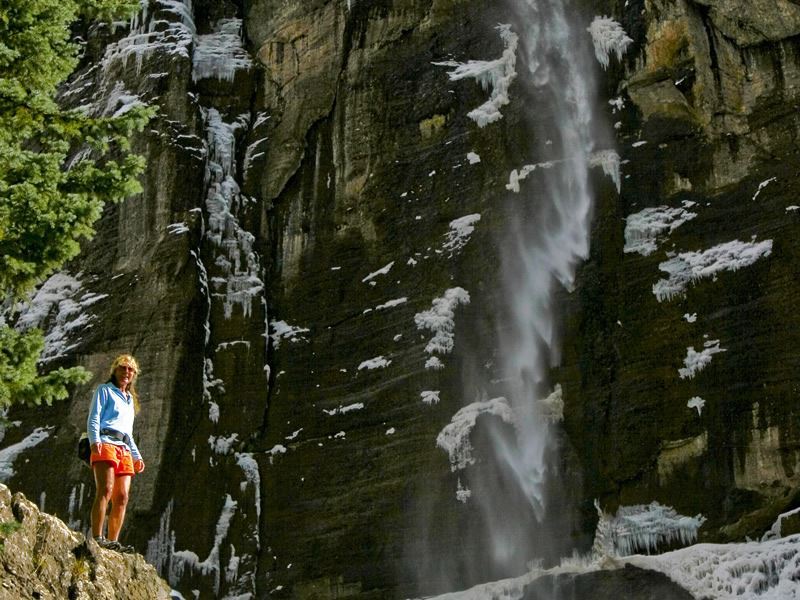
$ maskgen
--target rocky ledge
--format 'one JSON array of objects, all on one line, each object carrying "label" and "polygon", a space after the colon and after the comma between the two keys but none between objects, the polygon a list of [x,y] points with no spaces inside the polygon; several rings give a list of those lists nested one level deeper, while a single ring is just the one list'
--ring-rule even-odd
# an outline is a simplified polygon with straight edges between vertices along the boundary
[{"label": "rocky ledge", "polygon": [[20,493],[12,494],[8,487],[0,484],[0,531],[0,600],[24,598],[43,599],[55,598],[75,600],[84,599],[170,599],[170,587],[158,575],[155,569],[139,554],[124,555],[100,548],[94,541],[71,529],[58,518],[42,512]]}]

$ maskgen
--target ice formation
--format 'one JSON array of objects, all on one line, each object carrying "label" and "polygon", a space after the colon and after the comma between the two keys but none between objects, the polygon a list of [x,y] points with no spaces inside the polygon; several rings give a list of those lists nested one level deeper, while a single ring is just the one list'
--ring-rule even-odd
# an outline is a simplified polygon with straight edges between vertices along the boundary
[{"label": "ice formation", "polygon": [[614,20],[608,17],[602,17],[596,16],[588,29],[592,37],[596,57],[605,70],[609,65],[610,54],[613,52],[619,61],[623,55],[629,46],[633,41],[626,33],[620,24]]},{"label": "ice formation", "polygon": [[791,600],[800,598],[800,534],[764,542],[753,542],[726,544],[699,544],[655,556],[633,556],[625,558],[625,562],[642,568],[660,571],[687,590],[693,597],[714,600]]},{"label": "ice formation", "polygon": [[83,291],[80,279],[81,275],[73,276],[60,271],[47,279],[20,312],[16,328],[23,331],[33,328],[46,328],[45,345],[40,358],[41,362],[45,364],[63,356],[78,346],[80,341],[79,334],[92,326],[95,317],[88,309],[94,304],[106,298],[108,294],[96,294]]},{"label": "ice formation", "polygon": [[[207,557],[201,561],[196,553],[189,550],[172,551],[169,566],[169,583],[175,587],[186,569],[206,575],[212,574],[214,580],[214,594],[218,595],[221,581],[222,571],[220,560],[220,545],[227,536],[231,521],[237,509],[237,503],[227,494],[216,526],[214,543]],[[172,542],[174,548],[174,538]]]},{"label": "ice formation", "polygon": [[546,161],[538,163],[523,166],[520,170],[514,169],[511,172],[509,176],[509,183],[505,185],[507,190],[517,193],[521,192],[519,182],[527,178],[528,175],[538,169],[550,169],[558,163],[564,161]]},{"label": "ice formation", "polygon": [[202,109],[206,122],[209,157],[207,166],[208,190],[205,204],[208,215],[208,224],[206,236],[218,250],[213,264],[223,276],[210,278],[213,297],[222,299],[225,319],[231,319],[235,306],[240,306],[244,317],[249,317],[252,309],[252,301],[256,298],[263,299],[264,284],[260,277],[260,259],[253,247],[255,236],[240,226],[237,216],[245,202],[234,176],[236,172],[235,155],[235,133],[247,124],[247,116],[242,115],[232,123],[226,123],[216,108]]},{"label": "ice formation", "polygon": [[681,379],[691,379],[700,371],[706,367],[711,361],[714,354],[727,351],[719,347],[719,340],[711,340],[704,343],[704,348],[701,352],[697,352],[693,347],[687,347],[687,355],[684,359],[684,367],[679,369],[679,375]]},{"label": "ice formation", "polygon": [[21,453],[37,445],[49,437],[52,427],[40,427],[35,429],[21,441],[0,450],[0,483],[4,482],[11,478],[14,474],[13,463]]},{"label": "ice formation", "polygon": [[463,487],[460,478],[457,483],[456,497],[457,501],[462,503],[466,503],[471,496],[472,493],[470,489]]},{"label": "ice formation", "polygon": [[602,511],[597,500],[595,506],[600,517],[595,538],[594,552],[606,556],[627,556],[637,551],[654,552],[660,547],[678,542],[684,545],[692,543],[696,540],[698,530],[706,520],[702,515],[690,517],[680,515],[671,507],[663,506],[656,502],[646,505],[620,506],[615,516],[609,515]]},{"label": "ice formation", "polygon": [[562,388],[560,384],[556,384],[552,393],[540,401],[541,411],[543,418],[552,423],[563,421],[564,418],[563,413],[564,405]]},{"label": "ice formation", "polygon": [[753,201],[755,201],[763,190],[771,183],[777,180],[777,177],[771,177],[760,183],[757,189],[752,198]]},{"label": "ice formation", "polygon": [[644,209],[627,217],[625,229],[625,245],[623,251],[627,253],[638,253],[645,257],[656,251],[659,243],[663,241],[664,237],[670,234],[683,224],[696,217],[696,213],[686,211],[682,208],[670,208],[666,206],[660,206]]},{"label": "ice formation", "polygon": [[345,406],[341,406],[330,410],[322,409],[325,414],[332,416],[338,414],[345,414],[349,412],[357,410],[361,410],[364,408],[364,404],[360,402]]},{"label": "ice formation", "polygon": [[428,405],[438,404],[440,401],[440,396],[439,398],[440,390],[425,390],[420,393],[420,395],[422,402]]},{"label": "ice formation", "polygon": [[782,537],[782,521],[790,517],[800,515],[800,508],[795,508],[779,515],[769,530],[762,537],[761,541],[773,540]]},{"label": "ice formation", "polygon": [[687,403],[687,407],[691,409],[694,408],[697,410],[699,416],[701,416],[701,411],[705,404],[705,400],[697,396],[690,399]]},{"label": "ice formation", "polygon": [[470,165],[471,164],[476,164],[480,162],[481,162],[481,160],[480,156],[476,153],[472,151],[470,151],[467,155],[467,159]]},{"label": "ice formation", "polygon": [[445,365],[437,356],[431,356],[426,360],[425,365],[425,369],[438,370],[443,369]]},{"label": "ice formation", "polygon": [[209,436],[208,441],[210,448],[215,454],[224,455],[230,453],[234,443],[238,440],[238,433],[234,433],[227,436]]},{"label": "ice formation", "polygon": [[305,341],[305,339],[301,334],[311,331],[307,328],[289,325],[283,320],[269,322],[269,327],[272,331],[269,337],[272,341],[273,345],[276,350],[279,348],[281,340],[287,339],[292,342]]},{"label": "ice formation", "polygon": [[246,70],[251,68],[253,64],[249,55],[242,45],[242,19],[230,18],[218,21],[215,25],[212,33],[195,36],[192,77],[193,81],[210,78],[232,82],[237,70]]},{"label": "ice formation", "polygon": [[394,265],[394,260],[380,269],[367,275],[367,276],[362,279],[362,282],[366,283],[371,281],[380,275],[387,275]]},{"label": "ice formation", "polygon": [[451,257],[465,246],[468,242],[472,233],[474,232],[475,225],[481,218],[481,214],[470,214],[454,220],[449,223],[449,230],[446,236],[446,240],[442,248],[444,251],[448,252]]},{"label": "ice formation", "polygon": [[160,18],[148,19],[148,5],[142,6],[145,10],[132,20],[130,33],[118,41],[107,45],[103,61],[103,69],[108,72],[114,64],[119,64],[126,70],[130,70],[129,61],[133,58],[136,75],[140,73],[145,59],[154,54],[162,54],[178,60],[188,60],[195,33],[195,28],[190,0],[156,0],[153,8],[164,16],[170,16],[170,19]]},{"label": "ice formation", "polygon": [[448,453],[452,471],[462,470],[476,461],[472,455],[472,448],[469,436],[476,423],[478,417],[482,415],[491,415],[499,417],[504,423],[514,424],[514,417],[513,412],[506,398],[499,397],[488,400],[475,402],[460,409],[452,418],[450,423],[444,427],[437,437],[437,445]]},{"label": "ice formation", "polygon": [[467,116],[478,124],[481,128],[502,118],[500,108],[509,103],[508,89],[516,76],[516,54],[518,43],[518,37],[511,29],[510,25],[505,24],[497,27],[505,48],[500,58],[489,61],[481,61],[471,60],[465,63],[453,61],[436,62],[432,63],[438,66],[455,67],[447,73],[451,81],[456,81],[467,78],[475,78],[484,90],[491,89],[490,97],[485,103],[469,112]]},{"label": "ice formation", "polygon": [[407,302],[408,298],[406,296],[401,298],[394,299],[386,302],[375,307],[375,311],[391,308],[398,306]]},{"label": "ice formation", "polygon": [[425,350],[428,354],[438,353],[447,355],[454,349],[454,310],[460,304],[468,304],[470,300],[469,293],[460,286],[446,290],[444,296],[433,300],[431,309],[416,314],[414,320],[418,329],[426,329],[433,332],[434,336],[427,344]]},{"label": "ice formation", "polygon": [[603,150],[592,153],[589,159],[589,167],[601,167],[605,175],[612,180],[618,193],[620,192],[621,188],[620,158],[617,152],[613,150]]},{"label": "ice formation", "polygon": [[704,251],[682,253],[660,264],[659,269],[668,274],[668,278],[659,280],[652,288],[659,302],[684,294],[689,284],[708,277],[713,277],[718,273],[725,271],[734,271],[753,264],[758,260],[771,254],[772,250],[772,239],[761,242],[742,242],[738,240],[729,242],[718,245]]},{"label": "ice formation", "polygon": [[381,355],[377,357],[363,361],[358,365],[357,370],[361,370],[365,369],[370,370],[387,367],[392,361],[389,359],[387,359]]},{"label": "ice formation", "polygon": [[241,490],[244,491],[248,484],[252,486],[254,495],[254,504],[256,512],[256,523],[260,520],[261,505],[260,492],[260,473],[258,464],[252,453],[235,453],[234,455],[237,463],[242,470],[245,476],[245,480],[241,485]]}]

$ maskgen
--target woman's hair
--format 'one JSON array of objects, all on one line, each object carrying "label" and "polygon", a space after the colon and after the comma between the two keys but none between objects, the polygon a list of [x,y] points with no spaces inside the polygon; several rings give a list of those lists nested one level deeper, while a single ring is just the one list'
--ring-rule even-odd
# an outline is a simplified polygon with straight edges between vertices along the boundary
[{"label": "woman's hair", "polygon": [[138,413],[140,409],[140,404],[138,394],[135,387],[135,382],[140,370],[138,363],[132,355],[124,354],[116,357],[112,363],[110,368],[109,381],[115,385],[119,385],[115,377],[115,370],[120,365],[132,367],[134,371],[133,376],[127,388],[133,399],[135,413]]}]

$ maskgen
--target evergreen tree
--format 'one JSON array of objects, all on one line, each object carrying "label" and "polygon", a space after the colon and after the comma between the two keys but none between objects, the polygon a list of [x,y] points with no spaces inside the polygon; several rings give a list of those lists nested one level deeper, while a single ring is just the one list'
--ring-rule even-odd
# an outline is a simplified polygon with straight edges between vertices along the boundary
[{"label": "evergreen tree", "polygon": [[87,381],[89,374],[81,368],[59,369],[42,376],[37,372],[37,362],[44,345],[41,330],[17,331],[9,325],[20,302],[24,301],[34,286],[78,254],[81,240],[90,239],[105,202],[115,202],[141,190],[137,178],[144,166],[143,158],[131,153],[129,139],[134,132],[142,129],[154,112],[141,104],[116,117],[94,117],[81,110],[62,110],[55,101],[56,91],[78,64],[78,46],[70,40],[70,26],[80,19],[106,19],[130,16],[139,6],[138,0],[0,0],[0,301],[5,309],[0,314],[0,409],[12,403],[47,403],[67,397],[66,384]]}]

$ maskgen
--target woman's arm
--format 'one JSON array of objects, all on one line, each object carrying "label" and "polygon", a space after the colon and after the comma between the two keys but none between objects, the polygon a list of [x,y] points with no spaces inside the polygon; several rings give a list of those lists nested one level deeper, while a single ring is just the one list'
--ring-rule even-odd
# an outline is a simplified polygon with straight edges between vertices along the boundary
[{"label": "woman's arm", "polygon": [[95,391],[91,402],[87,419],[87,432],[90,444],[93,447],[100,445],[100,424],[102,409],[106,399],[106,392],[105,387],[101,385]]}]

